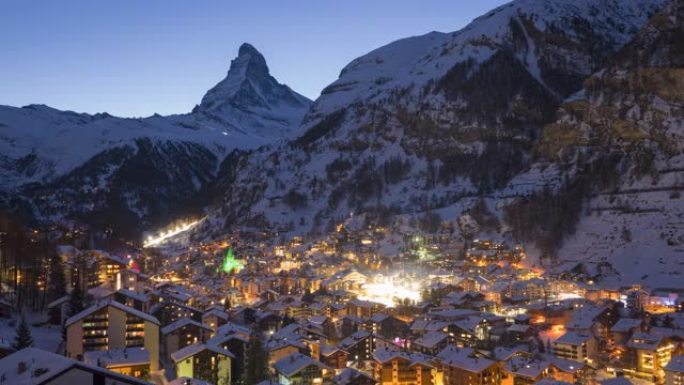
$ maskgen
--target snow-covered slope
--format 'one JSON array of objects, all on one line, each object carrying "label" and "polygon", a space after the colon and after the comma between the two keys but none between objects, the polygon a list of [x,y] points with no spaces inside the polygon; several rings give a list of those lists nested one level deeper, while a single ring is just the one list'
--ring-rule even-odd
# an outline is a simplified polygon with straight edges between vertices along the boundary
[{"label": "snow-covered slope", "polygon": [[[609,279],[615,282],[637,282],[653,287],[684,287],[684,281],[681,276],[684,263],[684,155],[684,51],[681,46],[684,35],[684,3],[674,0],[660,13],[616,56],[611,64],[587,80],[582,91],[562,105],[556,121],[545,128],[539,148],[567,170],[569,181],[585,178],[602,189],[591,189],[592,197],[584,205],[574,233],[563,244],[558,253],[561,260],[575,260],[610,264],[617,273]],[[607,164],[602,172],[589,174],[585,171],[600,163]]]},{"label": "snow-covered slope", "polygon": [[[202,102],[192,113],[162,117],[157,115],[140,119],[114,117],[105,113],[92,115],[57,110],[46,106],[34,105],[21,108],[0,106],[0,195],[10,209],[24,208],[39,219],[78,218],[104,210],[116,200],[116,208],[134,218],[152,220],[172,219],[180,204],[195,198],[215,176],[218,166],[227,153],[235,149],[248,150],[279,141],[297,134],[300,121],[310,105],[310,101],[279,83],[270,75],[263,56],[249,44],[244,43],[224,80],[207,93]],[[195,210],[203,202],[193,204]]]},{"label": "snow-covered slope", "polygon": [[582,81],[606,64],[612,54],[628,42],[663,4],[662,0],[605,1],[601,0],[516,0],[478,18],[460,32],[434,33],[397,41],[354,60],[342,70],[340,78],[324,89],[303,121],[304,134],[292,142],[261,149],[248,156],[231,158],[224,166],[223,183],[231,186],[198,234],[220,233],[226,228],[242,224],[272,225],[278,230],[301,233],[321,231],[357,212],[377,219],[401,213],[443,212],[453,214],[467,209],[478,196],[504,197],[534,191],[551,182],[559,183],[558,174],[532,163],[532,151],[544,125],[552,121],[560,102],[582,88]]},{"label": "snow-covered slope", "polygon": [[[354,103],[385,99],[397,90],[411,89],[417,93],[431,80],[437,81],[442,78],[459,63],[473,62],[472,68],[487,61],[498,52],[510,49],[519,61],[540,84],[555,94],[564,94],[579,88],[581,80],[598,67],[605,58],[590,51],[607,50],[606,55],[625,44],[655,11],[662,1],[627,0],[598,1],[594,0],[559,1],[555,0],[518,0],[499,7],[476,19],[462,30],[452,33],[433,32],[422,36],[407,38],[377,49],[351,62],[341,72],[340,78],[325,89],[314,105],[312,116],[323,116]],[[554,77],[556,71],[562,71],[560,79]]]}]

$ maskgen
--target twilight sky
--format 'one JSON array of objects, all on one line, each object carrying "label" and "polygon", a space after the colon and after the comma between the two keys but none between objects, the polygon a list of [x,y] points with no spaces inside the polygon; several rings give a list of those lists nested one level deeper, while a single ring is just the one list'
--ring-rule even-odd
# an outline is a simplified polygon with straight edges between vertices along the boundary
[{"label": "twilight sky", "polygon": [[251,0],[247,1],[211,0],[194,1],[182,0],[1,0],[0,8],[0,104],[18,106],[34,103],[46,104],[56,108],[92,113],[106,111],[117,116],[146,116],[156,112],[162,114],[189,112],[207,90],[223,78],[241,43],[250,42],[264,55],[274,77],[314,100],[323,88],[337,78],[342,67],[354,58],[397,39],[434,31],[450,32],[460,29],[474,18],[501,4],[507,0],[359,0],[337,1],[311,0]]}]

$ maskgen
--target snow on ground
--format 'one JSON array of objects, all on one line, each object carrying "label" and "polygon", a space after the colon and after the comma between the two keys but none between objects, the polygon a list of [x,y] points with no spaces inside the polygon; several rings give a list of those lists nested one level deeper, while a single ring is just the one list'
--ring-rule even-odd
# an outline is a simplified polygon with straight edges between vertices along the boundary
[{"label": "snow on ground", "polygon": [[[31,325],[31,332],[34,342],[34,347],[48,351],[58,353],[62,342],[62,327],[58,325],[52,325],[42,322],[35,323],[40,320],[41,316],[29,316],[28,321]],[[10,346],[14,340],[16,328],[20,321],[19,319],[8,319],[2,318],[0,321],[0,346]]]}]

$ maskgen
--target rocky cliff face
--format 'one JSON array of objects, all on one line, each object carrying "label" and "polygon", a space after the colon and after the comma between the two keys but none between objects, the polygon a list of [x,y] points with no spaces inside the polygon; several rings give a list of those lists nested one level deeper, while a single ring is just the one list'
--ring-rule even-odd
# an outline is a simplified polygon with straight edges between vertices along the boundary
[{"label": "rocky cliff face", "polygon": [[4,182],[0,185],[0,206],[38,221],[78,221],[125,231],[132,236],[152,225],[160,225],[189,213],[198,213],[210,199],[208,192],[225,155],[236,149],[246,150],[276,142],[297,133],[300,121],[310,105],[310,101],[279,83],[270,75],[263,56],[250,45],[244,44],[240,49],[226,78],[209,91],[201,103],[192,113],[164,117],[156,115],[148,118],[132,119],[119,118],[104,114],[89,115],[57,110],[44,106],[29,106],[21,108],[0,106],[0,176]]},{"label": "rocky cliff face", "polygon": [[[681,43],[684,36],[684,7],[679,1],[672,1],[641,30],[632,41],[616,54],[608,65],[585,81],[583,89],[563,103],[554,122],[545,127],[537,147],[541,159],[558,164],[564,182],[556,196],[574,199],[584,196],[575,209],[574,222],[564,234],[566,238],[557,253],[562,260],[578,260],[596,264],[611,265],[617,273],[610,278],[618,282],[639,282],[655,287],[679,287],[681,267],[684,262],[684,209],[681,196],[684,184],[684,49]],[[538,195],[526,202],[516,202],[513,206],[516,219],[525,218],[524,223],[533,219],[523,213],[541,205],[544,198]],[[528,223],[527,229],[532,231],[522,236],[538,235],[542,228]]]}]

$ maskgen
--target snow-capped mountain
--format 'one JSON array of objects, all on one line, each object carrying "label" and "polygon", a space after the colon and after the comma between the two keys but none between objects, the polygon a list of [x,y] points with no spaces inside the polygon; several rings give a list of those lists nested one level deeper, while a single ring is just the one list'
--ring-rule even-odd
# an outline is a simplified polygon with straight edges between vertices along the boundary
[{"label": "snow-capped mountain", "polygon": [[305,233],[323,230],[355,213],[376,220],[398,214],[424,215],[435,211],[445,219],[455,219],[481,197],[491,197],[493,205],[507,197],[528,194],[549,185],[558,186],[561,181],[554,164],[544,168],[534,162],[536,144],[545,124],[552,122],[560,103],[582,88],[582,82],[605,65],[613,55],[631,39],[665,3],[661,0],[603,1],[599,0],[516,0],[479,17],[462,30],[452,33],[433,33],[401,40],[377,49],[351,62],[342,70],[340,78],[324,89],[303,121],[304,133],[294,141],[232,158],[224,164],[223,185],[232,185],[198,233],[203,235],[241,224],[271,225],[282,231]]},{"label": "snow-capped mountain", "polygon": [[201,102],[192,112],[214,118],[229,127],[239,130],[243,127],[249,127],[249,133],[267,137],[275,136],[286,138],[291,138],[301,134],[299,129],[302,118],[302,111],[307,111],[311,103],[307,98],[293,91],[285,85],[279,84],[276,79],[271,76],[264,57],[252,46],[246,43],[240,47],[238,57],[232,61],[229,71],[225,79],[220,82],[206,93]]},{"label": "snow-capped mountain", "polygon": [[214,177],[223,158],[234,149],[252,149],[296,135],[302,118],[312,102],[277,81],[270,75],[263,56],[249,44],[244,43],[224,80],[211,89],[192,113],[162,117],[158,115],[139,119],[114,117],[105,113],[93,115],[56,110],[46,106],[34,105],[21,108],[0,106],[0,197],[10,209],[23,210],[30,216],[46,220],[69,218],[79,219],[99,217],[101,221],[109,221],[106,212],[127,218],[126,223],[146,223],[168,220],[188,209],[188,201],[195,210],[205,202],[199,195]]}]

